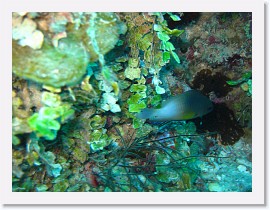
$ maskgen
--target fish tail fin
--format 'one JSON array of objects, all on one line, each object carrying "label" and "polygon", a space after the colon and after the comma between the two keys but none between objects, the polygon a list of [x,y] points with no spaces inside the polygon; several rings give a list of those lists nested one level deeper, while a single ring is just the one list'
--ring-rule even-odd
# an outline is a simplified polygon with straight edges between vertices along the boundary
[{"label": "fish tail fin", "polygon": [[138,117],[136,118],[143,119],[150,119],[152,117],[155,110],[156,109],[146,108],[144,109],[142,109],[141,112],[136,115]]}]

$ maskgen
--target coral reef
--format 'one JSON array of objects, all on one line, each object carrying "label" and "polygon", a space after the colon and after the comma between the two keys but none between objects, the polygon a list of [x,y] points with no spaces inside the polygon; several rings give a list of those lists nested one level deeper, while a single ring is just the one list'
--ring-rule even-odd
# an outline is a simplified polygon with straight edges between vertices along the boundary
[{"label": "coral reef", "polygon": [[[78,13],[68,14],[70,19],[56,18],[61,16],[54,13],[50,13],[43,18],[42,26],[40,30],[36,30],[38,23],[31,19],[22,17],[18,14],[14,13],[13,18],[13,40],[20,40],[18,41],[13,41],[13,64],[13,73],[24,78],[33,80],[37,82],[55,87],[59,87],[67,85],[74,85],[78,83],[86,73],[86,67],[89,61],[102,60],[104,55],[115,46],[118,40],[119,34],[126,32],[125,25],[118,20],[117,16],[113,13],[95,13],[85,14],[81,16]],[[66,33],[67,35],[61,37],[57,36],[57,44],[55,44],[56,35],[60,33]],[[49,32],[43,41],[42,29],[45,34],[49,29]],[[40,36],[42,36],[42,40],[36,40]],[[103,37],[107,37],[105,40]],[[33,56],[35,59],[33,62]]]},{"label": "coral reef", "polygon": [[[12,72],[12,188],[14,192],[230,192],[252,192],[252,102],[252,63],[251,44],[252,40],[251,21],[251,13],[145,12],[133,13],[69,12],[13,12],[12,17]],[[160,109],[170,99],[191,89],[196,89],[213,107],[213,111],[207,112],[196,118],[187,120],[153,122],[139,117],[143,109]],[[192,114],[191,104],[186,104],[184,116]],[[170,112],[170,107],[163,112]]]}]

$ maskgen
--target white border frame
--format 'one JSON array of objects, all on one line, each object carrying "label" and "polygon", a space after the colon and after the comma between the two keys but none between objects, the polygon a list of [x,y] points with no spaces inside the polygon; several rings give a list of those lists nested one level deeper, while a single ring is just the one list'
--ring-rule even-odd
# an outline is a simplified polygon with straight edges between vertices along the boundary
[{"label": "white border frame", "polygon": [[[105,0],[93,1],[77,0],[73,1],[61,0],[10,0],[2,4],[0,10],[2,15],[0,37],[1,45],[1,63],[4,63],[2,70],[0,94],[1,102],[1,130],[4,134],[1,139],[0,153],[1,155],[1,190],[4,204],[264,204],[264,200],[265,196],[264,191],[264,4],[263,0],[228,0],[224,1],[218,0],[166,0],[162,1],[156,0]],[[174,192],[120,193],[114,192],[110,193],[78,192],[61,193],[55,192],[12,192],[12,179],[11,181],[12,168],[11,119],[12,113],[11,109],[12,99],[11,95],[12,67],[11,13],[17,11],[41,11],[45,12],[64,11],[87,11],[115,12],[119,11],[128,12],[147,12],[166,11],[175,12],[179,11],[186,12],[252,12],[252,44],[253,98],[252,115],[253,121],[252,125],[253,157],[252,192],[222,192],[218,193],[202,192]]]}]

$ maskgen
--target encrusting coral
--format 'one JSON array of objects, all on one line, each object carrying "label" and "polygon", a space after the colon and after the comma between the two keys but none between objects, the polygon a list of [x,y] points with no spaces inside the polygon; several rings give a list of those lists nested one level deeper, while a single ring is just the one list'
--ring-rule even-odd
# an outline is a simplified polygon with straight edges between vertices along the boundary
[{"label": "encrusting coral", "polygon": [[200,192],[251,191],[252,155],[251,126],[252,74],[251,43],[252,39],[251,22],[251,13],[230,13],[144,12],[140,13],[86,12],[13,12],[12,17],[12,70],[13,74],[12,85],[12,187],[14,192],[153,192]]},{"label": "encrusting coral", "polygon": [[[13,63],[13,73],[26,79],[30,79],[43,84],[55,87],[61,87],[67,85],[75,85],[79,83],[86,72],[86,67],[89,61],[96,61],[114,47],[118,40],[120,34],[125,33],[125,26],[114,13],[90,13],[79,16],[75,12],[73,19],[62,24],[61,25],[67,36],[60,39],[58,41],[57,47],[53,45],[53,41],[51,37],[45,37],[39,45],[39,47],[29,45],[24,40],[33,39],[36,33],[42,33],[39,31],[34,31],[38,25],[34,21],[28,18],[25,18],[21,24],[17,19],[22,19],[24,18],[15,13],[13,16],[14,21],[13,28],[13,39],[18,41],[13,41]],[[49,17],[43,17],[45,20],[54,14],[48,14]],[[53,22],[50,26],[57,24]],[[103,39],[104,36],[108,38]]]}]

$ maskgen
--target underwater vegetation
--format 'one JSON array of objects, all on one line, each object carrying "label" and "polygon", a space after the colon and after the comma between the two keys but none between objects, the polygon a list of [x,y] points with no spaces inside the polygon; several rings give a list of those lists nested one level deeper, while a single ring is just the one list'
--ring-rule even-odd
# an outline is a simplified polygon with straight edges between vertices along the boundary
[{"label": "underwater vegetation", "polygon": [[252,32],[251,28],[252,18],[251,13],[193,13],[180,12],[176,13],[164,12],[141,13],[59,12],[13,12],[12,17],[12,128],[12,188],[14,192],[205,192],[252,192],[252,61],[251,52]]}]

